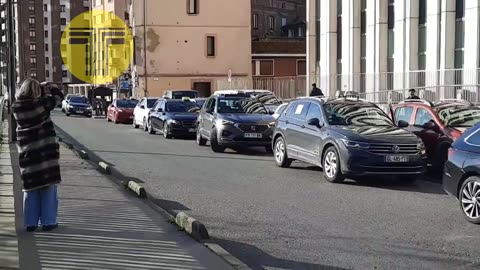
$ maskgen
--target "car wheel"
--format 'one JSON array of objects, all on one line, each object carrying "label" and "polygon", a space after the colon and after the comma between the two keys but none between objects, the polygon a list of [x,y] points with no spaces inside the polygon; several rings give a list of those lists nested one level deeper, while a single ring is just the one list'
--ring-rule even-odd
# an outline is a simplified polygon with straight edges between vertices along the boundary
[{"label": "car wheel", "polygon": [[70,116],[70,113],[66,112],[65,114],[66,116]]},{"label": "car wheel", "polygon": [[467,220],[472,223],[476,224],[480,224],[480,178],[476,176],[473,176],[466,179],[462,185],[459,194],[459,198],[460,206]]},{"label": "car wheel", "polygon": [[156,132],[150,122],[148,125],[148,133],[154,135],[152,134],[156,134]]},{"label": "car wheel", "polygon": [[273,150],[274,152],[274,157],[276,165],[280,167],[286,168],[290,166],[293,160],[289,159],[287,154],[285,142],[283,138],[279,137],[275,142],[275,146]]},{"label": "car wheel", "polygon": [[224,152],[226,148],[218,144],[217,131],[216,129],[213,129],[211,132],[210,142],[211,148],[213,151],[214,152],[220,153]]},{"label": "car wheel", "polygon": [[148,131],[148,127],[146,118],[144,118],[143,121],[143,129],[144,131]]},{"label": "car wheel", "polygon": [[133,128],[138,129],[139,127],[139,125],[137,125],[135,119],[135,115],[133,118]]},{"label": "car wheel", "polygon": [[343,182],[344,178],[344,177],[341,171],[340,160],[338,153],[335,147],[331,146],[326,150],[322,160],[323,168],[323,174],[327,181],[331,182],[332,183],[339,183]]},{"label": "car wheel", "polygon": [[196,138],[197,144],[201,146],[205,146],[207,142],[207,140],[201,136],[200,129],[200,128],[197,124]]},{"label": "car wheel", "polygon": [[162,132],[165,138],[167,139],[171,139],[173,137],[169,134],[168,125],[166,124],[164,124],[163,132]]}]

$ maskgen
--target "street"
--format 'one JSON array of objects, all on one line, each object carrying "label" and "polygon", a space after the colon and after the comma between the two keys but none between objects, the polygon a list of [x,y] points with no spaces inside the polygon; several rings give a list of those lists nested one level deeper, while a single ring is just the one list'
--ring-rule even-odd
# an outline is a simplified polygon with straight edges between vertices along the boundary
[{"label": "street", "polygon": [[471,269],[480,268],[480,227],[469,223],[464,219],[455,199],[445,194],[440,184],[430,181],[418,181],[411,186],[379,179],[369,179],[359,182],[350,181],[343,184],[331,184],[322,179],[320,168],[297,162],[289,169],[277,168],[272,157],[261,148],[240,154],[229,150],[223,154],[213,153],[210,147],[199,147],[194,140],[180,139],[167,140],[162,135],[151,135],[130,125],[107,123],[106,119],[93,119],[81,117],[67,117],[59,112],[53,112],[52,117],[58,127],[103,159],[111,163],[126,176],[144,180],[147,191],[155,196],[162,207],[185,211],[205,224],[213,238],[227,250],[254,269],[314,269],[332,267],[353,269]]}]

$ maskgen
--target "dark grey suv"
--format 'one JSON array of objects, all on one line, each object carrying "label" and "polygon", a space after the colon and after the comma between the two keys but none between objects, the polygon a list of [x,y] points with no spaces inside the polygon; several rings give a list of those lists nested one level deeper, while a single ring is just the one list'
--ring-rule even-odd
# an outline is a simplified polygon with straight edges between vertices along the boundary
[{"label": "dark grey suv", "polygon": [[412,133],[394,125],[387,115],[377,105],[357,99],[341,98],[334,99],[302,98],[290,102],[287,108],[282,112],[277,121],[273,142],[275,163],[281,167],[288,167],[295,158],[322,167],[324,176],[329,182],[342,182],[346,176],[374,175],[395,175],[405,182],[412,182],[425,171],[425,147],[420,139]]},{"label": "dark grey suv", "polygon": [[198,144],[204,146],[209,140],[213,152],[222,152],[227,148],[239,150],[245,147],[256,146],[264,146],[268,152],[272,152],[271,143],[275,119],[269,113],[262,103],[257,99],[241,95],[212,95],[204,104],[199,114],[196,135]]}]

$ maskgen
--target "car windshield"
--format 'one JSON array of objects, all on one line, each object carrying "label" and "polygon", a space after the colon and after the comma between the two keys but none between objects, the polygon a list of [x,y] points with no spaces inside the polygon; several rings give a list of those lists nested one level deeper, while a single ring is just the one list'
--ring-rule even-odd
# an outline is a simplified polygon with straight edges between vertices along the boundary
[{"label": "car windshield", "polygon": [[480,122],[480,108],[472,106],[453,106],[441,109],[438,112],[439,117],[446,126],[453,127],[473,127],[476,123]]},{"label": "car windshield", "polygon": [[167,102],[166,105],[166,112],[192,112],[198,110],[199,108],[197,104],[193,102]]},{"label": "car windshield", "polygon": [[157,99],[147,99],[147,108],[152,108],[155,103],[156,103]]},{"label": "car windshield", "polygon": [[135,108],[138,102],[137,100],[117,100],[117,107],[122,108]]},{"label": "car windshield", "polygon": [[330,125],[343,125],[366,126],[393,126],[393,124],[387,115],[380,109],[376,107],[369,104],[361,103],[331,103],[329,104],[325,104],[324,108]]},{"label": "car windshield", "polygon": [[263,105],[263,104],[256,99],[252,98],[227,97],[225,98],[221,98],[218,100],[217,113],[239,113],[260,114],[269,114]]},{"label": "car windshield", "polygon": [[207,99],[203,99],[201,100],[196,100],[197,105],[200,107],[202,107],[206,100]]},{"label": "car windshield", "polygon": [[88,103],[88,102],[87,98],[83,97],[71,97],[70,100],[71,103]]},{"label": "car windshield", "polygon": [[259,94],[253,96],[257,98],[257,99],[265,105],[279,105],[283,103],[277,99],[273,94],[269,93],[263,93]]},{"label": "car windshield", "polygon": [[198,97],[198,93],[195,91],[176,91],[171,95],[173,95],[173,99],[182,99],[184,97],[188,97],[193,99],[194,98]]}]

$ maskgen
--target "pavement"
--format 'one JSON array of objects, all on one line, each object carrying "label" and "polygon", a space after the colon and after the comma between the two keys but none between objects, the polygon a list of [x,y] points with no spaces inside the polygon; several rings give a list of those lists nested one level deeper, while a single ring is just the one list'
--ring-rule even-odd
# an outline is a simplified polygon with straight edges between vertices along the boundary
[{"label": "pavement", "polygon": [[322,178],[320,168],[297,162],[289,170],[275,167],[272,156],[260,149],[240,154],[229,150],[226,154],[213,153],[210,148],[197,146],[193,139],[166,139],[160,135],[150,135],[129,125],[107,123],[106,119],[88,119],[80,117],[68,117],[55,112],[53,118],[60,132],[64,132],[103,159],[111,164],[125,176],[141,180],[154,201],[164,208],[188,213],[205,224],[211,237],[225,249],[254,269],[480,269],[480,227],[467,222],[463,217],[457,201],[444,193],[438,179],[424,179],[412,185],[408,185],[383,179],[371,178],[361,182],[349,181],[344,184],[330,184]]},{"label": "pavement", "polygon": [[[59,186],[59,228],[50,232],[38,231],[34,233],[25,232],[23,228],[21,180],[19,178],[15,146],[2,143],[0,150],[0,269],[114,269],[232,269],[231,266],[200,243],[195,241],[166,220],[164,216],[150,207],[144,202],[126,191],[68,149],[62,146],[60,164],[63,181]],[[14,161],[12,166],[10,158],[10,149]]]}]

